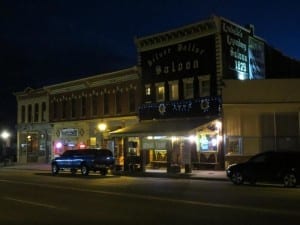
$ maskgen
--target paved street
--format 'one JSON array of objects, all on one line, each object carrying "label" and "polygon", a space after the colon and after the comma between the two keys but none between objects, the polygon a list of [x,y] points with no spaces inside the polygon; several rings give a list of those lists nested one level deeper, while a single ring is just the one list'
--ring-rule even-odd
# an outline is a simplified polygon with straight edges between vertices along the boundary
[{"label": "paved street", "polygon": [[1,224],[60,224],[64,223],[77,224],[208,224],[239,224],[243,225],[268,224],[284,224],[288,225],[299,224],[300,217],[299,212],[300,188],[288,189],[273,185],[241,186],[234,186],[229,181],[160,178],[154,177],[102,176],[94,174],[85,178],[79,174],[62,173],[57,176],[52,176],[49,171],[37,170],[27,170],[0,168],[0,220]]}]

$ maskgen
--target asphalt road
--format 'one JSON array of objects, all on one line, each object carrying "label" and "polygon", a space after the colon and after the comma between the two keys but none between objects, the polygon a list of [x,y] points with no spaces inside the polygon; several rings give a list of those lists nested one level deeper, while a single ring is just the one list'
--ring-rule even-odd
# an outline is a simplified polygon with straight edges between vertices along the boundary
[{"label": "asphalt road", "polygon": [[209,224],[227,225],[231,224],[238,225],[258,225],[262,224],[283,225],[300,225],[300,188],[283,188],[275,185],[235,186],[229,182],[162,178],[111,176],[101,176],[96,173],[84,178],[81,174],[73,175],[66,173],[62,173],[57,176],[53,176],[49,173],[44,171],[26,171],[0,168],[0,224],[28,224],[32,225],[39,224],[82,224],[91,225],[96,224],[107,225],[114,224],[165,225],[169,224],[176,225]]}]

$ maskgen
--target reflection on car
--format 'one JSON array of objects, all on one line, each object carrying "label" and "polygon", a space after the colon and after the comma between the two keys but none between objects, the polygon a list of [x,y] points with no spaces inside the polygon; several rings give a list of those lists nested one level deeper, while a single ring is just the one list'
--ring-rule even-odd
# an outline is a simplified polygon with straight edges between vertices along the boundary
[{"label": "reflection on car", "polygon": [[299,183],[300,177],[300,151],[269,151],[267,152],[260,153],[252,157],[247,161],[243,163],[235,164],[231,165],[226,169],[226,173],[229,179],[235,184],[239,185],[245,182],[249,182],[250,184],[254,184],[259,181],[264,182],[269,182],[282,183],[286,187],[295,187]]},{"label": "reflection on car", "polygon": [[82,175],[88,175],[91,170],[95,172],[99,170],[101,175],[106,175],[108,172],[108,170],[113,168],[115,161],[112,152],[108,149],[78,149],[76,150],[69,150],[65,151],[62,155],[52,160],[51,165],[52,174],[54,175],[58,174],[60,170],[70,169],[71,173],[74,174],[79,170],[81,171]]}]

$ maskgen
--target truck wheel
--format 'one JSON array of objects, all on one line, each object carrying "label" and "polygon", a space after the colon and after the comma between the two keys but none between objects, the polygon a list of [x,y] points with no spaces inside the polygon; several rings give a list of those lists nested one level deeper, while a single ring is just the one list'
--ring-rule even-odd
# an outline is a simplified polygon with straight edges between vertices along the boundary
[{"label": "truck wheel", "polygon": [[81,174],[85,176],[87,176],[89,173],[89,168],[84,164],[82,164],[81,169]]},{"label": "truck wheel", "polygon": [[75,168],[73,168],[70,170],[72,175],[75,175],[77,173],[77,169]]},{"label": "truck wheel", "polygon": [[100,174],[104,176],[108,173],[107,169],[101,169],[100,172]]},{"label": "truck wheel", "polygon": [[56,163],[54,163],[51,165],[51,169],[52,175],[55,175],[59,173],[59,168]]}]

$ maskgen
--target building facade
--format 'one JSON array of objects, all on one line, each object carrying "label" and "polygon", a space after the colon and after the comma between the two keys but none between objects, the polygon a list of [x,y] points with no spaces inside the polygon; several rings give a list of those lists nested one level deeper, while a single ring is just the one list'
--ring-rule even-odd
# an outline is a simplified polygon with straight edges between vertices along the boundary
[{"label": "building facade", "polygon": [[[140,82],[136,67],[132,67],[127,69],[71,81],[43,87],[42,89],[36,90],[29,89],[16,94],[18,101],[18,132],[19,142],[18,146],[19,158],[18,162],[45,162],[54,157],[61,154],[66,150],[90,147],[97,148],[108,148],[114,151],[117,160],[123,163],[122,146],[109,139],[108,133],[113,130],[133,124],[138,121],[137,112],[138,105],[140,104]],[[46,158],[36,157],[30,157],[32,151],[36,155],[40,155],[42,146],[41,143],[42,139],[47,139],[47,144],[48,154]],[[38,112],[40,116],[36,119]],[[36,104],[41,108],[36,108]],[[26,151],[23,149],[27,147]]]},{"label": "building facade", "polygon": [[19,92],[15,93],[18,108],[17,111],[17,160],[19,163],[36,162],[48,162],[51,157],[51,147],[52,127],[49,122],[49,97],[47,92],[43,89],[38,89],[26,88],[23,92]]},{"label": "building facade", "polygon": [[[139,111],[139,124],[112,132],[112,136],[125,138],[127,144],[125,154],[128,159],[128,169],[140,157],[142,171],[153,169],[165,169],[168,173],[174,171],[179,172],[183,167],[187,173],[193,169],[210,168],[223,169],[228,164],[243,160],[254,154],[267,149],[275,149],[275,146],[268,143],[269,139],[278,139],[278,133],[272,133],[276,136],[265,137],[267,128],[259,135],[257,129],[248,130],[244,128],[245,124],[249,124],[249,118],[233,112],[241,110],[246,114],[256,110],[257,104],[263,105],[264,100],[267,108],[277,101],[278,107],[271,110],[276,116],[280,114],[280,107],[285,106],[284,91],[280,92],[282,95],[275,92],[269,93],[275,97],[270,101],[264,99],[262,91],[256,92],[262,95],[260,100],[249,105],[247,101],[253,94],[247,88],[234,92],[243,81],[255,81],[258,85],[254,89],[262,90],[269,85],[277,85],[274,81],[268,81],[267,85],[265,81],[274,78],[294,78],[300,70],[299,63],[280,54],[263,40],[254,34],[254,25],[243,27],[221,17],[215,16],[206,20],[180,28],[149,36],[135,39],[139,60],[138,64],[141,75],[141,83],[143,91],[143,99]],[[296,127],[292,128],[294,148],[299,138],[299,121],[293,117]],[[266,109],[262,109],[256,116],[256,125],[260,127],[267,123],[269,117],[259,116]],[[231,99],[227,94],[232,91],[238,96],[245,96],[237,101]],[[293,107],[289,109],[293,115],[299,113],[299,109]],[[249,137],[251,132],[256,133],[256,142]],[[248,111],[241,108],[243,102],[250,107]],[[284,67],[284,75],[278,75],[278,69]],[[299,104],[298,94],[292,103]],[[288,89],[288,82],[284,88]],[[261,144],[258,149],[258,141]],[[230,149],[235,149],[235,153]]]},{"label": "building facade", "polygon": [[[137,169],[145,172],[155,170],[170,172],[190,172],[194,169],[223,169],[229,164],[246,160],[252,155],[266,150],[289,149],[299,149],[300,124],[299,115],[300,94],[297,88],[299,84],[300,63],[283,55],[254,34],[254,26],[241,26],[224,18],[214,16],[206,20],[169,31],[135,39],[138,55],[138,66],[127,69],[43,87],[37,90],[28,89],[16,94],[18,102],[18,161],[46,161],[69,149],[91,147],[104,147],[112,150],[117,159],[117,168],[127,170]],[[40,115],[36,121],[35,116]]]},{"label": "building facade", "polygon": [[223,108],[224,122],[223,126],[224,130],[225,151],[226,165],[247,160],[250,156],[264,151],[273,150],[292,150],[300,151],[300,92],[299,88],[300,83],[300,79],[294,79],[276,79],[254,80],[238,81],[240,80],[226,80],[223,90]]}]

